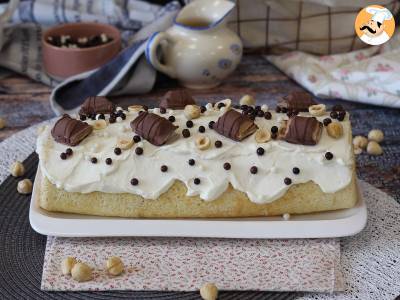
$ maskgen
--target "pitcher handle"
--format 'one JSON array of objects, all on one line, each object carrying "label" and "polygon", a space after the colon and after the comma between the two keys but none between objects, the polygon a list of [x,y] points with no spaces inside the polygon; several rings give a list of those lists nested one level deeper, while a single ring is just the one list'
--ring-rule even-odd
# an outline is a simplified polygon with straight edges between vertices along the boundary
[{"label": "pitcher handle", "polygon": [[155,32],[149,39],[147,43],[145,54],[148,61],[155,69],[159,71],[168,75],[173,78],[176,78],[176,74],[172,67],[168,65],[164,64],[162,64],[159,60],[157,53],[157,51],[163,41],[165,41],[170,44],[174,42],[172,40],[171,38],[167,33],[163,32]]}]

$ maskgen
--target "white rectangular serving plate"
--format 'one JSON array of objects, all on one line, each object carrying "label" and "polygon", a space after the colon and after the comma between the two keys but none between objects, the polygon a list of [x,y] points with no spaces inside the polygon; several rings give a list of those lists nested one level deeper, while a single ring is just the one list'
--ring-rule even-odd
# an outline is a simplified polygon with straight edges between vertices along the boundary
[{"label": "white rectangular serving plate", "polygon": [[213,219],[143,219],[93,216],[73,214],[49,212],[39,207],[41,173],[38,167],[34,186],[31,200],[29,217],[32,228],[39,233],[45,235],[65,237],[115,237],[119,236],[142,237],[187,237],[232,238],[288,239],[297,238],[331,238],[355,235],[365,227],[367,220],[367,209],[361,193],[357,205],[352,208],[335,211],[291,216],[286,222],[282,217],[223,218]]}]

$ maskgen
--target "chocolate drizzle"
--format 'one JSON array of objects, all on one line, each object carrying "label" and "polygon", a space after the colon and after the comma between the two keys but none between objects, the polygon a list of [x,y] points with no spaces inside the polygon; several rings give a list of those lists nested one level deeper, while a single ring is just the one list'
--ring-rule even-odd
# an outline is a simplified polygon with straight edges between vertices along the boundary
[{"label": "chocolate drizzle", "polygon": [[289,111],[305,112],[309,112],[308,111],[309,106],[318,104],[312,99],[312,97],[309,93],[305,92],[293,92],[288,95],[283,97],[280,101],[278,101],[277,105],[280,109],[285,108]]},{"label": "chocolate drizzle", "polygon": [[235,110],[229,110],[223,114],[213,126],[213,129],[223,136],[227,137],[236,141],[240,141],[252,134],[258,129],[253,120],[252,120],[246,115],[241,114]]},{"label": "chocolate drizzle", "polygon": [[134,119],[130,124],[133,131],[154,145],[159,146],[163,145],[173,133],[178,126],[173,125],[171,122],[166,119],[155,114],[146,112],[142,112],[139,116]]},{"label": "chocolate drizzle", "polygon": [[160,103],[160,108],[163,108],[168,109],[166,108],[175,109],[184,109],[186,105],[195,105],[196,103],[195,101],[188,92],[184,89],[178,89],[180,90],[176,90],[168,91],[164,96]]},{"label": "chocolate drizzle", "polygon": [[106,97],[98,96],[91,96],[86,99],[84,103],[83,103],[79,112],[80,115],[87,115],[106,114],[110,114],[115,111],[115,104],[109,101]]},{"label": "chocolate drizzle", "polygon": [[296,116],[289,119],[284,137],[285,140],[290,143],[306,145],[316,145],[319,141],[322,131],[322,123],[317,120],[316,118],[312,117],[306,117]]},{"label": "chocolate drizzle", "polygon": [[51,133],[56,142],[57,142],[71,146],[74,146],[78,144],[92,132],[92,127],[86,123],[72,118],[69,115],[65,114],[57,121],[51,131]]}]

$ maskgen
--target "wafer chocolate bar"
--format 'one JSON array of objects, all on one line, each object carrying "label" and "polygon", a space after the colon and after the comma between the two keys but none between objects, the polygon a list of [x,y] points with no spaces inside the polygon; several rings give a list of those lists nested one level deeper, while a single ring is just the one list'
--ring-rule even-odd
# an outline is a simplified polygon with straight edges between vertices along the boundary
[{"label": "wafer chocolate bar", "polygon": [[51,133],[56,142],[64,144],[71,146],[75,146],[81,142],[84,139],[92,132],[93,128],[85,122],[71,118],[69,115],[65,114],[57,121],[51,131]]},{"label": "wafer chocolate bar", "polygon": [[106,114],[110,114],[115,111],[115,104],[110,101],[105,97],[101,96],[89,96],[82,105],[80,110],[79,113],[81,115],[87,115]]},{"label": "wafer chocolate bar", "polygon": [[171,122],[166,119],[155,114],[146,112],[141,112],[130,124],[133,131],[154,145],[159,146],[163,145],[174,132],[178,126],[173,125]]},{"label": "wafer chocolate bar", "polygon": [[286,132],[285,133],[284,138],[287,142],[295,144],[310,145],[315,145],[319,142],[323,128],[322,123],[318,121],[315,117],[309,117],[295,116],[290,118],[287,124]]},{"label": "wafer chocolate bar", "polygon": [[192,97],[189,92],[188,92],[184,89],[178,89],[180,90],[175,90],[169,91],[166,93],[161,101],[159,106],[166,109],[168,108],[173,109],[184,109],[186,105],[195,105],[196,103],[194,99]]},{"label": "wafer chocolate bar", "polygon": [[308,112],[308,110],[309,106],[318,104],[312,99],[312,97],[309,93],[305,92],[293,92],[288,95],[283,97],[282,98],[282,99],[278,101],[277,106],[282,109],[284,108],[288,110],[289,111]]},{"label": "wafer chocolate bar", "polygon": [[223,136],[227,137],[236,141],[240,141],[252,134],[259,128],[255,125],[254,121],[250,119],[247,115],[243,115],[235,110],[229,110],[223,114],[217,121],[213,126],[213,129]]}]

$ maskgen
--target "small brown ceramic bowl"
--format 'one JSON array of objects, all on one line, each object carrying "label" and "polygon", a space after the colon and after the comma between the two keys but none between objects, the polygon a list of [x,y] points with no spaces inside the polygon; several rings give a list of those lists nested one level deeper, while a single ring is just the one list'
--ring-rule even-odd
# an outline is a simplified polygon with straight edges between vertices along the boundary
[{"label": "small brown ceramic bowl", "polygon": [[[69,23],[53,27],[44,32],[42,39],[42,47],[44,68],[49,75],[57,79],[63,79],[87,71],[95,69],[105,64],[118,54],[121,48],[121,39],[119,30],[113,26],[105,24],[95,23]],[[47,41],[48,37],[68,35],[72,38],[88,37],[99,35],[103,33],[112,38],[112,41],[101,45],[85,48],[63,48],[52,45]]]}]

